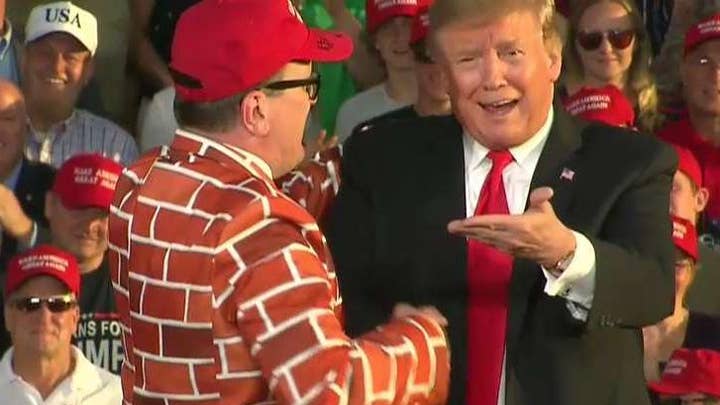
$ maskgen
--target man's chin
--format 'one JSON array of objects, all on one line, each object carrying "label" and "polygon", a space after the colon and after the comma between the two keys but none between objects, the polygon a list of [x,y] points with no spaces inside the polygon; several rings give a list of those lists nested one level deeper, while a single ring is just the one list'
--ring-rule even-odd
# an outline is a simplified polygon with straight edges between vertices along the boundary
[{"label": "man's chin", "polygon": [[511,125],[486,125],[484,126],[477,126],[478,130],[470,132],[470,135],[478,142],[489,149],[494,150],[508,149],[519,145],[525,142],[532,134],[526,135],[516,127]]}]

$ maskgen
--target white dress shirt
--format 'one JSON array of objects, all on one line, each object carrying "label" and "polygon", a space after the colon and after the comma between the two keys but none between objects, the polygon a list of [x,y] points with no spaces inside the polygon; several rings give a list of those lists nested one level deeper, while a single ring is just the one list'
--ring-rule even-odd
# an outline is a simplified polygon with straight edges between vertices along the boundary
[{"label": "white dress shirt", "polygon": [[[568,309],[574,318],[585,321],[594,297],[596,260],[594,248],[588,239],[580,233],[573,231],[577,245],[574,257],[565,271],[558,277],[543,269],[546,280],[544,291],[551,296],[560,296],[566,299]],[[503,181],[510,214],[519,215],[524,212],[530,190],[531,181],[541,154],[549,134],[554,115],[551,107],[545,123],[541,129],[523,144],[509,149],[514,159],[503,171]],[[493,163],[487,156],[489,150],[465,132],[463,136],[466,207],[468,217],[473,216],[482,187]],[[505,405],[505,373],[503,368],[498,399],[498,405]]]},{"label": "white dress shirt", "polygon": [[0,403],[16,405],[116,405],[122,402],[122,391],[119,377],[95,366],[86,359],[80,350],[72,346],[73,355],[75,360],[75,367],[71,374],[59,384],[47,398],[43,399],[37,389],[24,380],[14,372],[12,365],[13,349],[8,349],[0,362]]}]

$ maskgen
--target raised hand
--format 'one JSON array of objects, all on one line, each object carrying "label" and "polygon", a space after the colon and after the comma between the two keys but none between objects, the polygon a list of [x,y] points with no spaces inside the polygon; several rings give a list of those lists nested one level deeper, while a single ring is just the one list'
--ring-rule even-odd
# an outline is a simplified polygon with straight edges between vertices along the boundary
[{"label": "raised hand", "polygon": [[562,259],[575,250],[576,242],[573,233],[557,218],[550,201],[553,195],[553,189],[546,187],[542,187],[532,191],[529,198],[530,202],[528,210],[520,215],[484,215],[451,221],[448,225],[448,231],[453,234],[475,239],[509,253],[515,257],[528,259],[534,261],[547,268],[553,268]]}]

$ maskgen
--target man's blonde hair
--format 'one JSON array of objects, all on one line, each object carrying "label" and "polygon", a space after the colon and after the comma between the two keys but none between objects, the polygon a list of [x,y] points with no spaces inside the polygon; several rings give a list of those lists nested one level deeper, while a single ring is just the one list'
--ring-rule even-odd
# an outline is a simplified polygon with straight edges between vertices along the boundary
[{"label": "man's blonde hair", "polygon": [[431,30],[435,32],[450,24],[472,18],[481,18],[485,23],[495,21],[513,12],[520,11],[528,11],[534,15],[538,16],[544,40],[548,49],[555,49],[562,46],[562,25],[558,20],[554,0],[437,0],[430,9],[430,22]]}]

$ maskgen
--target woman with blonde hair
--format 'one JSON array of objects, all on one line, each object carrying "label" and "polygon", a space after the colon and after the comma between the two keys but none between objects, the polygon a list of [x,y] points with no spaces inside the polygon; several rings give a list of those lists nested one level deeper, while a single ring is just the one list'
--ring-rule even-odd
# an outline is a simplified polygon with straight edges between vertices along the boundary
[{"label": "woman with blonde hair", "polygon": [[653,132],[660,124],[657,89],[650,67],[652,51],[639,11],[632,0],[582,0],[572,6],[568,35],[564,57],[564,69],[562,81],[567,96],[571,96],[584,88],[601,88],[607,86],[614,86],[621,90],[635,108],[637,119],[636,127],[647,132]]}]

